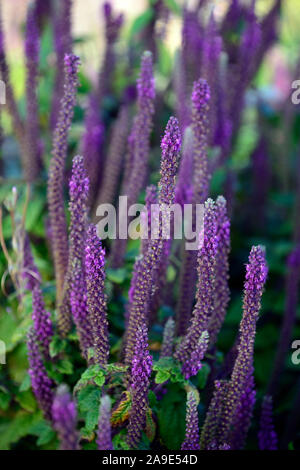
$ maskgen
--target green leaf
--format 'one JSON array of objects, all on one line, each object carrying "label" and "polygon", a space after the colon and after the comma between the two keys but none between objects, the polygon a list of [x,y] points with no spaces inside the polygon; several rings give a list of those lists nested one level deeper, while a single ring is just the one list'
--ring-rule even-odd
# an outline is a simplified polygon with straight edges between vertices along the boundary
[{"label": "green leaf", "polygon": [[30,374],[26,374],[19,388],[20,393],[21,392],[29,390],[31,386],[31,379],[29,375]]},{"label": "green leaf", "polygon": [[55,335],[50,343],[49,348],[50,357],[54,357],[58,355],[60,353],[65,350],[66,346],[66,341]]},{"label": "green leaf", "polygon": [[200,370],[197,375],[198,383],[198,387],[200,390],[205,388],[210,371],[211,370],[209,365],[206,363],[202,363],[202,366]]},{"label": "green leaf", "polygon": [[154,10],[151,8],[149,8],[139,16],[135,19],[130,30],[130,37],[134,36],[140,32],[150,23],[153,18],[154,14]]},{"label": "green leaf", "polygon": [[31,391],[32,390],[27,390],[18,394],[16,397],[16,401],[21,405],[21,407],[27,411],[31,412],[35,411],[37,407],[35,398],[34,397]]},{"label": "green leaf", "polygon": [[57,363],[57,370],[63,374],[65,374],[69,375],[73,373],[73,366],[72,362],[68,359],[64,359]]},{"label": "green leaf", "polygon": [[0,409],[4,410],[4,411],[8,409],[10,402],[11,398],[8,392],[2,387],[1,386],[0,393]]},{"label": "green leaf", "polygon": [[171,373],[169,371],[165,370],[159,370],[156,375],[155,378],[155,383],[160,384],[165,382],[171,377]]},{"label": "green leaf", "polygon": [[117,406],[113,411],[111,417],[111,423],[113,427],[115,427],[119,425],[124,423],[129,417],[129,413],[131,408],[132,403],[131,400],[130,392],[127,391],[123,393],[122,398],[118,405]]},{"label": "green leaf", "polygon": [[10,449],[11,444],[18,442],[20,439],[30,433],[32,426],[38,422],[41,418],[40,413],[36,414],[28,413],[24,411],[19,411],[9,423],[4,425],[0,427],[0,450],[6,450]]},{"label": "green leaf", "polygon": [[56,434],[52,427],[44,420],[42,420],[32,427],[30,431],[31,433],[32,434],[38,437],[37,444],[38,446],[42,446],[49,443],[50,442],[55,438]]},{"label": "green leaf", "polygon": [[85,427],[88,432],[92,432],[95,428],[98,422],[99,410],[99,406],[98,406],[89,410],[86,415],[85,422]]},{"label": "green leaf", "polygon": [[185,435],[185,424],[186,402],[186,393],[176,384],[169,384],[168,391],[159,403],[160,407],[158,414],[159,432],[163,442],[167,447],[168,449],[173,450],[180,449],[182,443]]},{"label": "green leaf", "polygon": [[84,413],[90,410],[90,409],[99,407],[99,403],[101,394],[101,392],[99,388],[94,386],[95,385],[86,385],[88,386],[84,388],[79,391],[78,396],[78,407],[80,411]]}]

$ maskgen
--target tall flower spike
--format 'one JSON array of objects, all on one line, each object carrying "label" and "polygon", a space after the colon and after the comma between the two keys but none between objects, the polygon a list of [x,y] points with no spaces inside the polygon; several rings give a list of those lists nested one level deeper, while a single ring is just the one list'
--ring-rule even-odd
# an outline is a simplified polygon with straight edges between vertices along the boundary
[{"label": "tall flower spike", "polygon": [[46,419],[51,420],[51,408],[53,400],[53,394],[54,382],[49,377],[45,368],[38,340],[37,335],[33,328],[30,328],[28,333],[27,344],[29,367],[29,373],[31,380],[31,384],[33,392],[42,411]]},{"label": "tall flower spike", "polygon": [[186,423],[186,433],[184,442],[182,443],[181,450],[200,450],[199,437],[199,428],[198,417],[197,404],[194,391],[190,391],[187,395],[187,400]]},{"label": "tall flower spike", "polygon": [[261,298],[268,271],[265,256],[265,251],[263,247],[259,246],[253,246],[249,256],[249,262],[246,267],[246,277],[244,289],[243,310],[243,316],[240,324],[239,335],[239,341],[237,355],[228,387],[222,425],[223,440],[230,445],[231,443],[230,439],[232,431],[232,427],[236,421],[239,410],[239,405],[243,396],[249,385],[249,381],[253,372],[253,365],[254,343],[256,331],[256,325],[261,305]]},{"label": "tall flower spike", "polygon": [[90,189],[89,202],[93,203],[97,188],[98,188],[100,174],[103,170],[102,160],[104,135],[104,127],[101,120],[99,109],[99,104],[94,94],[91,94],[89,98],[89,107],[86,113],[85,124],[85,131],[82,140],[82,153],[84,156],[85,164],[90,182]]},{"label": "tall flower spike", "polygon": [[129,128],[129,109],[128,105],[123,105],[120,109],[117,119],[113,126],[111,137],[109,144],[107,156],[103,172],[103,178],[100,187],[99,193],[96,199],[96,207],[102,204],[113,204],[116,196],[120,177],[122,173],[122,169],[124,166],[123,156],[125,152]]},{"label": "tall flower spike", "polygon": [[[137,113],[130,136],[132,148],[131,150],[133,158],[128,182],[124,187],[125,193],[128,197],[128,206],[136,203],[139,195],[144,186],[147,175],[150,141],[150,135],[153,123],[154,105],[155,92],[153,70],[152,54],[148,51],[142,55],[141,70],[137,82],[137,87],[138,95],[137,104],[138,108]],[[115,241],[112,251],[112,266],[117,267],[121,266],[126,249],[127,240],[120,239]],[[123,222],[125,226],[127,222],[127,214],[121,214],[121,218],[124,217]]]},{"label": "tall flower spike", "polygon": [[215,277],[216,265],[216,256],[218,247],[216,214],[214,200],[208,199],[205,204],[203,235],[203,244],[198,253],[198,282],[196,294],[196,304],[194,308],[190,326],[187,333],[178,347],[175,356],[181,363],[186,363],[189,359],[191,354],[196,348],[201,335],[207,328],[213,312],[214,300]]},{"label": "tall flower spike", "polygon": [[[74,55],[65,55],[65,88],[64,95],[61,102],[61,106],[57,125],[54,134],[52,157],[49,170],[48,191],[48,199],[51,229],[53,234],[52,241],[57,288],[57,301],[60,302],[62,295],[64,282],[68,261],[68,244],[66,220],[63,201],[64,201],[64,169],[67,152],[68,136],[68,132],[70,128],[73,116],[74,108],[76,101],[76,92],[78,83],[77,74],[79,63],[79,59]],[[66,333],[70,327],[70,318],[66,317],[60,317],[59,320],[61,333]]]},{"label": "tall flower spike", "polygon": [[[193,197],[192,202],[195,204],[203,204],[208,196],[210,176],[207,157],[208,120],[210,93],[210,88],[205,80],[200,79],[194,83],[192,95],[192,128],[194,137],[193,184]],[[180,335],[185,333],[193,305],[196,277],[197,255],[195,251],[190,251],[185,251],[180,276],[179,298],[177,308],[177,330]]]},{"label": "tall flower spike", "polygon": [[[166,279],[166,275],[171,247],[171,229],[173,225],[173,215],[170,211],[171,206],[175,200],[175,179],[177,171],[179,157],[179,153],[181,148],[181,135],[178,124],[178,120],[174,117],[170,117],[161,144],[162,155],[161,160],[159,190],[158,200],[161,213],[158,217],[162,217],[162,229],[160,228],[162,239],[162,255],[160,261],[153,279],[154,283],[154,293],[149,310],[150,320],[153,322],[159,307],[162,301],[161,295],[165,289]],[[165,240],[165,232],[169,238]]]},{"label": "tall flower spike", "polygon": [[[73,158],[72,174],[69,185],[70,199],[69,208],[71,217],[70,224],[69,242],[68,265],[65,277],[63,296],[61,301],[58,306],[58,322],[61,333],[65,334],[65,325],[64,320],[70,317],[70,287],[73,274],[75,260],[78,265],[82,265],[84,261],[84,246],[86,225],[87,209],[87,203],[89,191],[89,182],[83,161],[83,157],[77,156]],[[82,282],[85,281],[83,276]]]},{"label": "tall flower spike", "polygon": [[259,450],[277,450],[278,444],[278,440],[273,421],[273,410],[272,397],[267,395],[263,399],[262,405],[260,423],[260,430],[258,434],[259,444]]},{"label": "tall flower spike", "polygon": [[33,308],[32,317],[37,340],[39,344],[44,357],[49,359],[49,345],[52,339],[53,334],[53,330],[50,313],[46,312],[43,298],[41,290],[39,286],[36,286],[33,291],[33,296],[32,300]]},{"label": "tall flower spike", "polygon": [[148,392],[152,367],[152,358],[149,353],[148,346],[148,332],[146,326],[144,325],[139,327],[136,333],[136,339],[134,355],[132,363],[130,386],[132,401],[132,407],[130,413],[128,428],[128,443],[131,448],[136,448],[140,440],[142,431],[144,430],[146,423],[146,415],[148,407]]},{"label": "tall flower spike", "polygon": [[34,262],[33,256],[31,250],[29,237],[26,232],[24,235],[23,245],[22,276],[22,280],[21,284],[25,283],[24,284],[24,288],[28,290],[33,291],[34,287],[39,285],[41,280],[40,275],[36,266]]},{"label": "tall flower spike", "polygon": [[115,64],[115,54],[114,47],[119,35],[121,27],[123,23],[123,14],[114,16],[110,2],[105,2],[103,6],[103,10],[105,25],[105,36],[106,44],[104,58],[100,71],[98,88],[96,93],[98,101],[100,103],[106,93],[110,91],[112,75],[114,70]]},{"label": "tall flower spike", "polygon": [[212,448],[218,448],[220,442],[224,443],[222,432],[222,426],[224,418],[224,409],[226,405],[226,399],[228,388],[228,382],[224,380],[216,380],[214,384],[215,385],[213,395],[207,411],[204,423],[202,427],[201,435],[200,440],[200,446],[201,450],[208,450]]},{"label": "tall flower spike", "polygon": [[26,149],[24,157],[25,168],[24,168],[26,180],[31,181],[37,177],[40,169],[39,152],[39,128],[37,93],[38,66],[39,62],[39,34],[37,22],[36,12],[34,8],[29,8],[27,18],[26,28],[25,51],[27,75],[26,82],[26,103],[27,113],[25,127],[25,133]]},{"label": "tall flower spike", "polygon": [[248,432],[251,424],[256,397],[256,392],[254,387],[254,383],[253,370],[252,370],[247,381],[247,385],[241,397],[236,410],[231,433],[230,440],[230,450],[238,450],[243,449],[245,444]]},{"label": "tall flower spike", "polygon": [[201,79],[194,83],[192,95],[192,127],[194,134],[194,179],[193,183],[194,187],[194,195],[195,203],[203,203],[206,199],[208,195],[210,175],[209,173],[207,155],[207,143],[209,123],[208,118],[210,98],[210,89],[206,81]]},{"label": "tall flower spike", "polygon": [[[149,304],[151,300],[153,292],[153,278],[157,278],[159,274],[163,255],[166,255],[162,238],[162,234],[161,217],[159,217],[159,233],[157,238],[149,240],[147,250],[143,255],[141,262],[136,266],[138,270],[133,278],[134,284],[134,288],[132,291],[132,300],[129,306],[129,319],[128,324],[125,363],[131,366],[134,349],[136,334],[138,327],[148,323]],[[175,162],[176,154],[178,157],[180,137],[178,132],[177,121],[173,118],[171,121],[172,124],[171,129],[175,131],[170,132],[170,126],[165,134],[169,138],[167,149],[164,146],[164,152],[161,164],[161,172],[160,193],[159,200],[165,201],[166,204],[171,204],[174,199],[174,177],[173,170],[168,164],[169,161]],[[163,188],[162,179],[165,185],[169,185],[167,189]],[[164,217],[166,206],[162,211],[162,217]],[[154,283],[154,288],[158,285]]]},{"label": "tall flower spike", "polygon": [[77,259],[75,259],[72,269],[72,275],[70,283],[70,301],[72,316],[73,317],[79,339],[80,347],[83,356],[87,361],[89,358],[89,349],[93,347],[93,338],[87,303],[86,286],[86,282],[82,263]]},{"label": "tall flower spike", "polygon": [[107,394],[101,398],[99,413],[98,429],[97,434],[97,438],[96,442],[99,450],[113,450],[113,447],[111,437],[111,425],[110,421],[111,417],[111,403],[110,398]]},{"label": "tall flower spike", "polygon": [[66,386],[62,385],[57,390],[52,407],[52,418],[54,429],[57,431],[60,442],[60,450],[79,450],[79,434],[76,429],[77,421],[77,416],[76,405]]},{"label": "tall flower spike", "polygon": [[178,121],[175,117],[171,117],[168,122],[161,144],[161,148],[162,152],[160,174],[161,176],[159,186],[159,203],[168,205],[169,207],[174,201],[174,196],[175,180],[178,164],[178,158],[181,147],[181,135],[179,130]]},{"label": "tall flower spike", "polygon": [[209,344],[209,336],[207,331],[204,331],[201,335],[197,345],[196,345],[195,349],[191,352],[190,356],[187,361],[183,364],[182,368],[182,372],[186,380],[198,373],[202,366],[202,361]]},{"label": "tall flower spike", "polygon": [[216,274],[213,312],[208,325],[208,330],[210,338],[210,346],[214,345],[217,339],[220,330],[224,321],[230,297],[230,292],[228,284],[229,274],[229,260],[228,260],[230,249],[230,222],[227,214],[226,201],[223,196],[219,196],[216,201],[216,210],[217,232],[218,245],[216,257]]},{"label": "tall flower spike", "polygon": [[107,363],[109,352],[108,330],[106,298],[105,291],[105,273],[104,269],[105,263],[105,252],[99,239],[96,232],[96,226],[90,225],[88,229],[85,250],[85,263],[87,290],[87,299],[89,314],[93,337],[94,355],[94,362],[104,367]]},{"label": "tall flower spike", "polygon": [[64,66],[65,55],[71,53],[72,49],[71,22],[73,0],[61,0],[60,2],[56,2],[52,9],[52,16],[54,35],[54,47],[56,55],[56,72],[54,86],[55,93],[53,93],[51,106],[50,123],[52,131],[56,128],[59,117],[60,102],[64,93],[64,79],[61,71],[63,70]]},{"label": "tall flower spike", "polygon": [[174,340],[175,330],[175,324],[174,319],[170,317],[167,321],[164,328],[162,345],[160,353],[160,357],[172,357],[173,355]]}]

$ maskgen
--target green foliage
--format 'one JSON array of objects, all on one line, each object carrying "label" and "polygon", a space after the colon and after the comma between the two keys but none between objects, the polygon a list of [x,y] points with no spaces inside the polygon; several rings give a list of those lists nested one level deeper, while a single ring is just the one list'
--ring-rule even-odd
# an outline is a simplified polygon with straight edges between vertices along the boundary
[{"label": "green foliage", "polygon": [[177,384],[169,384],[167,393],[163,397],[159,404],[158,417],[159,431],[162,441],[168,448],[173,450],[180,449],[181,443],[183,442],[185,434],[185,423],[186,401],[186,392]]},{"label": "green foliage", "polygon": [[180,364],[171,357],[165,357],[160,359],[153,366],[153,370],[156,371],[155,379],[155,383],[160,384],[165,382],[169,380],[174,383],[186,382],[182,374]]}]

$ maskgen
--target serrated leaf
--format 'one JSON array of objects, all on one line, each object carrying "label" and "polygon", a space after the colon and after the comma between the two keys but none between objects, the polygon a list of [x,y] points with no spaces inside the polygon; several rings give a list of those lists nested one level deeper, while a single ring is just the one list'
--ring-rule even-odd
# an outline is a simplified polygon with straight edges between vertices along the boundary
[{"label": "serrated leaf", "polygon": [[155,378],[155,383],[160,384],[166,382],[171,377],[171,373],[167,370],[159,370],[156,375]]},{"label": "serrated leaf", "polygon": [[124,423],[129,417],[129,415],[132,403],[131,400],[130,392],[127,391],[123,393],[123,398],[118,405],[116,409],[113,410],[111,417],[111,425],[114,427]]},{"label": "serrated leaf", "polygon": [[180,388],[178,384],[169,384],[168,391],[159,403],[160,407],[158,413],[159,433],[164,444],[171,450],[179,449],[184,439],[185,431],[186,396],[185,391]]},{"label": "serrated leaf", "polygon": [[95,428],[98,422],[99,410],[98,406],[97,408],[89,410],[86,415],[85,423],[85,427],[88,432],[92,432]]},{"label": "serrated leaf", "polygon": [[66,341],[64,340],[63,340],[57,336],[55,336],[50,343],[49,348],[50,357],[54,357],[56,356],[60,353],[65,350],[66,345]]},{"label": "serrated leaf", "polygon": [[58,371],[62,373],[62,374],[66,374],[69,375],[73,373],[73,365],[71,361],[67,359],[62,359],[64,360],[59,361],[56,366]]},{"label": "serrated leaf", "polygon": [[95,385],[87,385],[87,386],[79,391],[78,396],[78,406],[79,410],[83,412],[87,412],[91,409],[97,407],[99,407],[100,395],[101,397],[101,392],[99,388],[94,386]]},{"label": "serrated leaf", "polygon": [[153,419],[152,412],[150,408],[148,408],[146,415],[146,424],[145,433],[150,442],[151,442],[154,440],[156,431],[156,425]]}]

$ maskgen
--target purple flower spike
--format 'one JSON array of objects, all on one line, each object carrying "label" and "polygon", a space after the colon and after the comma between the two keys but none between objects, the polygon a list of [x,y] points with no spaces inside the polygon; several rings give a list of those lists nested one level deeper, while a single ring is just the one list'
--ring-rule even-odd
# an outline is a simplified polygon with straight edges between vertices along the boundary
[{"label": "purple flower spike", "polygon": [[[235,423],[239,421],[239,413],[243,412],[240,408],[241,401],[245,399],[248,400],[246,396],[250,393],[249,400],[253,402],[254,398],[251,395],[254,384],[252,376],[253,374],[253,365],[254,343],[256,331],[256,325],[261,305],[261,298],[266,280],[268,270],[265,257],[265,249],[260,246],[253,246],[249,256],[249,262],[246,267],[246,277],[244,289],[243,312],[243,316],[240,324],[239,335],[239,341],[237,350],[237,354],[228,388],[223,425],[223,439],[234,448],[235,446],[232,436],[232,429]],[[246,417],[249,426],[248,413]],[[252,412],[251,405],[248,412]],[[247,430],[245,425],[245,435]]]},{"label": "purple flower spike", "polygon": [[29,8],[27,18],[26,30],[25,49],[27,76],[26,81],[26,103],[27,113],[25,127],[25,136],[26,148],[24,160],[25,165],[24,170],[26,179],[30,181],[34,180],[38,175],[40,169],[39,154],[39,124],[38,113],[37,90],[38,69],[39,59],[39,34],[36,13],[34,8]]},{"label": "purple flower spike", "polygon": [[184,442],[182,443],[181,450],[200,450],[199,437],[199,428],[198,417],[197,404],[195,396],[195,393],[192,391],[187,394],[187,401],[186,424],[186,433]]},{"label": "purple flower spike", "polygon": [[99,193],[97,197],[96,206],[97,207],[102,204],[113,204],[117,193],[120,176],[124,167],[124,154],[126,150],[126,146],[129,130],[129,124],[130,120],[129,113],[129,109],[128,105],[123,105],[120,110],[116,121],[113,126],[111,137],[109,145],[103,173],[103,178],[101,182]]},{"label": "purple flower spike", "polygon": [[24,284],[24,288],[28,290],[33,291],[34,287],[39,285],[41,280],[40,275],[34,261],[31,250],[29,237],[27,233],[24,235],[23,258],[23,262],[22,277]]},{"label": "purple flower spike", "polygon": [[210,88],[205,80],[200,79],[194,83],[192,95],[192,126],[195,140],[194,149],[194,187],[195,203],[203,203],[208,195],[209,183],[210,177],[208,167],[207,154],[206,150],[207,148],[208,126],[208,117],[210,97]]},{"label": "purple flower spike", "polygon": [[[60,331],[64,332],[64,320],[71,317],[70,306],[70,286],[72,282],[74,266],[76,262],[77,268],[83,264],[84,260],[84,249],[87,209],[87,203],[89,191],[89,182],[83,161],[83,157],[77,156],[73,158],[72,174],[69,185],[70,199],[69,208],[71,216],[70,224],[69,245],[68,266],[65,278],[63,296],[61,301],[58,306],[58,322]],[[80,274],[81,282],[85,283],[84,274]],[[80,293],[84,295],[85,290]]]},{"label": "purple flower spike", "polygon": [[70,283],[70,300],[71,310],[79,339],[80,347],[83,357],[88,360],[89,354],[89,349],[93,347],[93,338],[87,303],[86,286],[82,263],[78,260],[75,260],[73,265],[72,276]]},{"label": "purple flower spike", "polygon": [[99,414],[98,428],[97,437],[97,445],[99,450],[113,450],[113,446],[111,438],[111,425],[110,421],[111,415],[111,403],[109,395],[104,395],[101,400]]},{"label": "purple flower spike", "polygon": [[[150,142],[150,138],[153,122],[154,107],[155,89],[154,84],[152,55],[148,50],[142,55],[141,69],[137,84],[138,97],[137,102],[138,111],[134,121],[133,127],[129,137],[129,155],[131,155],[130,167],[130,171],[125,169],[126,176],[129,176],[128,182],[124,181],[124,192],[128,197],[128,206],[136,203],[139,195],[144,186],[147,175],[147,167],[149,155]],[[126,247],[127,240],[121,239],[114,244],[112,251],[112,263],[113,267],[119,267],[122,263]],[[127,217],[124,213],[124,223],[126,224]]]},{"label": "purple flower spike", "polygon": [[30,328],[28,333],[27,344],[29,367],[29,372],[33,392],[42,411],[46,419],[51,420],[51,410],[53,399],[53,394],[54,382],[49,377],[45,368],[37,335],[33,328]]},{"label": "purple flower spike", "polygon": [[273,405],[271,396],[266,395],[263,400],[262,404],[260,424],[260,430],[258,434],[259,446],[260,450],[277,450],[278,446],[278,440],[273,421]]},{"label": "purple flower spike", "polygon": [[104,269],[105,263],[105,251],[102,247],[101,242],[97,235],[95,225],[90,225],[87,232],[87,237],[85,251],[85,261],[87,292],[87,299],[90,321],[93,335],[94,357],[94,362],[104,367],[107,363],[109,352],[108,332],[107,311],[105,289],[105,273]]},{"label": "purple flower spike", "polygon": [[173,319],[174,318],[169,318],[165,325],[164,329],[162,346],[161,348],[160,357],[172,357],[173,355],[174,340],[175,332],[175,323]]},{"label": "purple flower spike", "polygon": [[77,421],[77,415],[76,406],[66,386],[62,385],[57,390],[52,407],[52,415],[53,425],[58,434],[60,442],[60,450],[79,450],[79,434],[76,429]]},{"label": "purple flower spike", "polygon": [[[68,241],[66,220],[63,201],[64,201],[64,178],[65,162],[67,153],[68,137],[68,132],[71,126],[76,98],[76,92],[78,83],[77,74],[79,63],[79,58],[74,55],[66,55],[65,60],[65,86],[64,95],[61,101],[61,106],[58,120],[54,135],[52,157],[50,164],[48,186],[48,199],[51,229],[52,231],[52,242],[57,288],[57,302],[61,302],[64,283],[68,262]],[[63,317],[59,313],[59,327],[62,334],[66,334],[69,330],[71,326],[70,317]]]},{"label": "purple flower spike", "polygon": [[190,326],[187,333],[179,345],[175,354],[176,358],[183,363],[187,363],[191,354],[196,348],[201,335],[207,328],[213,312],[214,300],[215,273],[216,269],[216,258],[218,246],[216,213],[214,200],[208,199],[205,204],[204,221],[204,235],[203,244],[199,251],[198,258],[198,284],[196,294],[197,301],[194,308]]},{"label": "purple flower spike", "polygon": [[216,275],[214,299],[214,306],[213,313],[209,321],[208,330],[210,338],[210,346],[214,345],[217,339],[220,330],[224,321],[230,297],[230,293],[228,284],[229,274],[229,260],[228,260],[230,249],[230,222],[227,214],[226,201],[223,196],[218,196],[216,203],[216,210],[217,232],[218,246],[216,258]]},{"label": "purple flower spike", "polygon": [[128,443],[131,448],[136,448],[140,440],[142,431],[144,430],[146,423],[146,415],[148,407],[148,392],[151,372],[152,370],[152,358],[149,353],[148,346],[148,332],[146,326],[140,326],[136,333],[136,341],[131,371],[130,387],[132,398],[132,406],[130,414],[128,429]]},{"label": "purple flower spike", "polygon": [[207,331],[204,331],[201,335],[198,343],[195,348],[192,352],[188,360],[183,364],[182,368],[182,372],[186,380],[198,373],[202,366],[202,362],[209,343],[209,336]]},{"label": "purple flower spike", "polygon": [[161,147],[162,153],[160,175],[161,173],[160,185],[159,200],[160,204],[171,205],[174,201],[174,194],[175,180],[178,164],[178,157],[181,146],[181,135],[179,130],[178,121],[175,117],[171,117],[168,122],[163,139],[162,138]]},{"label": "purple flower spike", "polygon": [[39,286],[36,286],[33,291],[33,308],[32,317],[37,339],[44,357],[49,359],[49,345],[52,339],[53,331],[50,312],[46,312],[43,298],[41,290]]}]

